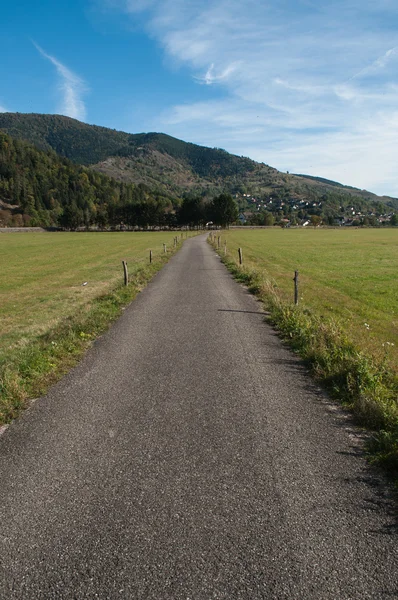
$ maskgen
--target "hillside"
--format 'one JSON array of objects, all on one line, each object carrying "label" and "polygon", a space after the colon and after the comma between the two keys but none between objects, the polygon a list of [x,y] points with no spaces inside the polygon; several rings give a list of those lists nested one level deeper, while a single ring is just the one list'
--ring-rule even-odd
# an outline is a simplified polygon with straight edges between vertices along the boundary
[{"label": "hillside", "polygon": [[208,148],[185,142],[161,133],[150,133],[130,134],[94,125],[89,125],[68,117],[52,115],[9,113],[0,113],[0,128],[10,136],[30,142],[43,150],[52,149],[61,155],[79,164],[93,165],[111,156],[129,157],[141,154],[143,149],[154,150],[172,157],[190,166],[195,173],[202,176],[228,176],[241,174],[254,168],[254,161],[229,154],[223,150]]},{"label": "hillside", "polygon": [[58,115],[24,114],[18,113],[0,113],[0,128],[13,138],[22,139],[36,145],[40,150],[52,150],[76,163],[88,165],[98,162],[115,153],[123,146],[128,144],[129,134],[101,127],[86,124],[71,118]]},{"label": "hillside", "polygon": [[179,200],[161,192],[151,190],[147,186],[121,182],[81,165],[77,165],[51,150],[43,151],[28,143],[11,137],[0,131],[0,227],[43,226],[60,226],[73,229],[94,226],[101,228],[111,226],[118,226],[122,223],[133,226],[137,225],[141,227],[170,225],[175,217],[175,210],[179,205]]},{"label": "hillside", "polygon": [[300,221],[316,214],[331,222],[342,217],[346,219],[385,217],[398,208],[398,200],[390,197],[380,197],[365,190],[361,190],[319,177],[283,173],[269,166],[244,157],[232,155],[221,149],[204,147],[182,141],[161,133],[149,133],[131,134],[93,125],[89,125],[70,118],[57,115],[2,113],[0,117],[0,128],[11,136],[29,141],[42,150],[52,150],[76,163],[82,164],[124,183],[144,184],[153,190],[172,196],[182,196],[188,192],[209,198],[222,191],[228,191],[234,195],[242,212],[255,213],[266,211],[273,213],[275,217],[285,216]]}]

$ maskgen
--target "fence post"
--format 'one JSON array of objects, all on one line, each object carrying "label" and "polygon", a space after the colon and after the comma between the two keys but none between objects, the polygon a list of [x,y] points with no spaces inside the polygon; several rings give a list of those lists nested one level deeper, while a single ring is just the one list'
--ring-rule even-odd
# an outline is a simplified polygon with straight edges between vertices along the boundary
[{"label": "fence post", "polygon": [[219,235],[218,238],[218,249],[220,249],[221,239]]},{"label": "fence post", "polygon": [[298,288],[299,280],[299,273],[296,269],[294,277],[294,304],[297,305],[298,305],[299,301],[299,295],[298,297],[299,291],[299,286]]},{"label": "fence post", "polygon": [[243,261],[243,255],[242,248],[240,248],[238,249],[239,259],[239,264],[242,265]]},{"label": "fence post", "polygon": [[166,245],[164,242],[163,247],[164,253],[166,253]]},{"label": "fence post", "polygon": [[152,263],[152,250],[150,250],[149,257],[149,262]]},{"label": "fence post", "polygon": [[122,260],[123,267],[124,271],[124,285],[127,286],[128,284],[128,275],[127,262],[124,260]]},{"label": "fence post", "polygon": [[228,254],[227,253],[227,243],[225,240],[224,247],[224,255]]}]

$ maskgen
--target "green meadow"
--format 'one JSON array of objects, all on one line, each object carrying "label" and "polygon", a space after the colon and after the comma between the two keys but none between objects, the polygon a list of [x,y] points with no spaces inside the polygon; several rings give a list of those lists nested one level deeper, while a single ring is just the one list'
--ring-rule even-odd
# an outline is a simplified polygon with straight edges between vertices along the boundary
[{"label": "green meadow", "polygon": [[[13,419],[29,398],[44,393],[48,386],[72,366],[94,338],[105,330],[111,321],[117,317],[122,309],[163,265],[174,251],[175,232],[58,233],[0,233],[0,425]],[[127,260],[130,283],[128,287],[124,286],[122,260]],[[149,265],[149,251],[152,250],[153,260]],[[166,254],[162,244],[166,244]]]},{"label": "green meadow", "polygon": [[295,270],[299,270],[299,302],[301,306],[337,322],[360,348],[379,358],[384,358],[386,352],[392,366],[398,371],[398,229],[288,229],[272,228],[274,229],[232,230],[223,233],[222,238],[227,240],[228,255],[237,258],[239,246],[243,249],[244,265],[262,271],[285,300],[293,300],[294,287],[293,280]]}]

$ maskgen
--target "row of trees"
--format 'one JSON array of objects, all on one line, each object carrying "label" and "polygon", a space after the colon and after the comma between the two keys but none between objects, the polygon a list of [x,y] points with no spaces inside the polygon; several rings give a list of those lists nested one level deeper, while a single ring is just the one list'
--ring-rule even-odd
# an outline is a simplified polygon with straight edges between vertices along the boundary
[{"label": "row of trees", "polygon": [[187,226],[191,228],[201,228],[210,222],[218,226],[226,227],[238,218],[238,208],[232,197],[228,194],[221,194],[208,202],[200,197],[191,196],[184,198],[180,206],[175,209],[161,198],[155,196],[139,201],[126,202],[110,206],[103,206],[96,213],[95,218],[91,214],[91,222],[87,223],[84,213],[74,205],[66,206],[59,220],[61,226],[68,229],[76,229],[83,226],[96,226],[100,228],[114,227],[131,228],[172,228],[182,226]]},{"label": "row of trees", "polygon": [[230,194],[224,193],[215,197],[209,202],[201,197],[193,196],[185,197],[181,206],[178,212],[178,220],[180,224],[190,226],[191,228],[204,226],[207,223],[212,223],[218,226],[227,227],[238,219],[238,206]]}]

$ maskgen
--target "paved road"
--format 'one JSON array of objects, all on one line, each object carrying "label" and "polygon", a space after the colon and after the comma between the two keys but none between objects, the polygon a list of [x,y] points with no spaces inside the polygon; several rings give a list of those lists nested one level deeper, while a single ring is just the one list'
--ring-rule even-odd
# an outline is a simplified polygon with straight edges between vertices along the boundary
[{"label": "paved road", "polygon": [[0,599],[180,599],[184,600],[285,599],[325,600],[398,598],[398,551],[396,522],[388,492],[359,455],[355,430],[312,384],[300,364],[264,322],[259,303],[235,283],[202,237],[189,240],[118,321],[94,346],[79,365],[0,437]]}]

